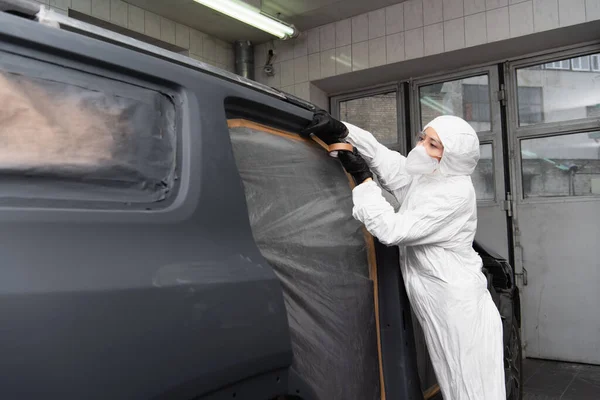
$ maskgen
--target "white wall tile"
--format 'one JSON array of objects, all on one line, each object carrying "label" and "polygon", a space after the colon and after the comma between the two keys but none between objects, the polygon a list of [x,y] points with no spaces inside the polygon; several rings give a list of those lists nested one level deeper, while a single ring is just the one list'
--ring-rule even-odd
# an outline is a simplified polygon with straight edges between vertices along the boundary
[{"label": "white wall tile", "polygon": [[216,40],[216,62],[219,64],[226,65],[228,62],[228,58],[229,54],[233,51],[232,46],[228,43],[220,40]]},{"label": "white wall tile", "polygon": [[295,95],[295,85],[292,85],[288,86],[282,86],[281,90],[286,93],[289,94],[296,96]]},{"label": "white wall tile", "polygon": [[508,0],[486,0],[486,8],[487,10],[491,10],[507,6],[508,4]]},{"label": "white wall tile", "polygon": [[405,57],[407,60],[416,58],[423,57],[424,53],[424,33],[423,28],[416,28],[418,29],[410,30],[405,32]]},{"label": "white wall tile", "polygon": [[465,25],[464,18],[460,18],[444,22],[444,47],[445,51],[452,51],[464,48],[465,46]]},{"label": "white wall tile", "polygon": [[[177,23],[176,26],[176,45],[185,49],[189,49],[190,45],[190,30],[187,26]],[[219,61],[217,56],[217,62],[224,63],[224,61]]]},{"label": "white wall tile", "polygon": [[290,60],[281,62],[281,86],[283,87],[295,84],[294,71],[295,67],[294,66],[294,60]]},{"label": "white wall tile", "polygon": [[306,33],[302,33],[298,38],[294,40],[294,57],[308,56],[308,38]]},{"label": "white wall tile", "polygon": [[310,97],[310,101],[324,110],[328,111],[330,106],[329,103],[329,99],[326,93],[315,85],[311,83],[309,85]]},{"label": "white wall tile", "polygon": [[444,20],[450,20],[459,18],[464,15],[464,7],[463,0],[443,0],[443,14]]},{"label": "white wall tile", "polygon": [[388,35],[398,33],[404,31],[404,3],[399,3],[394,5],[390,6],[385,9],[386,19],[386,34]]},{"label": "white wall tile", "polygon": [[526,2],[515,4],[509,6],[510,30],[510,37],[516,37],[532,34],[534,30],[533,7],[532,1],[526,1]]},{"label": "white wall tile", "polygon": [[301,56],[301,57],[294,59],[294,83],[300,83],[305,82],[309,80],[308,61],[308,56]]},{"label": "white wall tile", "polygon": [[352,45],[346,45],[348,46],[341,47],[336,49],[336,75],[338,75],[351,72],[352,70],[352,52],[351,54]]},{"label": "white wall tile", "polygon": [[[201,55],[203,54],[203,40],[204,34],[196,30],[192,29],[190,33],[190,52],[194,54]],[[264,59],[262,63],[256,63],[261,67],[265,64]],[[256,50],[255,53],[256,55]]]},{"label": "white wall tile", "polygon": [[309,54],[318,53],[320,50],[320,30],[319,28],[315,28],[308,31],[307,45]]},{"label": "white wall tile", "polygon": [[444,23],[439,23],[431,25],[424,27],[424,55],[427,56],[444,52]]},{"label": "white wall tile", "polygon": [[388,64],[393,63],[404,61],[405,57],[405,41],[404,32],[401,32],[386,36],[386,42],[387,62]]},{"label": "white wall tile", "polygon": [[[254,63],[255,67],[259,67],[261,68],[266,64],[267,56],[267,43],[262,43],[254,46]],[[194,44],[194,30],[192,30],[191,35],[191,42],[190,51],[193,52]]]},{"label": "white wall tile", "polygon": [[486,43],[487,41],[486,12],[470,15],[465,17],[465,43],[467,47],[481,45]]},{"label": "white wall tile", "polygon": [[67,10],[62,9],[60,8],[54,7],[50,7],[50,9],[57,13],[61,15],[67,16],[68,15]]},{"label": "white wall tile", "polygon": [[132,30],[137,32],[144,33],[145,31],[145,21],[144,10],[138,7],[133,6],[128,4],[128,28]]},{"label": "white wall tile", "polygon": [[566,26],[572,25],[580,23],[585,22],[586,18],[585,11],[585,0],[558,0],[559,8],[559,23],[561,27]]},{"label": "white wall tile", "polygon": [[587,21],[591,21],[600,19],[600,0],[586,0],[586,19]]},{"label": "white wall tile", "polygon": [[110,9],[110,21],[115,24],[123,27],[127,27],[128,13],[128,4],[121,0],[111,0]]},{"label": "white wall tile", "polygon": [[369,66],[370,68],[387,64],[386,63],[386,37],[382,37],[378,38],[369,40]]},{"label": "white wall tile", "polygon": [[207,36],[203,38],[203,56],[207,61],[212,62],[216,61],[216,43],[213,37]]},{"label": "white wall tile", "polygon": [[[255,67],[254,72],[254,79],[255,81],[266,85],[267,83],[267,77],[262,67]],[[194,58],[192,54],[191,56],[193,58]]]},{"label": "white wall tile", "polygon": [[336,31],[336,47],[340,47],[344,46],[351,45],[352,41],[352,26],[351,19],[346,19],[344,20],[338,21],[335,23]]},{"label": "white wall tile", "polygon": [[407,31],[415,29],[423,26],[423,5],[422,0],[409,0],[404,3],[404,27]]},{"label": "white wall tile", "polygon": [[92,0],[92,16],[105,20],[110,20],[110,0]]},{"label": "white wall tile", "polygon": [[444,11],[443,2],[439,0],[423,0],[423,17],[425,25],[429,25],[441,22],[443,21],[444,15],[443,17]]},{"label": "white wall tile", "polygon": [[267,76],[267,85],[272,86],[270,87],[280,88],[281,86],[281,63],[275,63],[274,65],[273,63],[274,72],[275,72],[273,76]]},{"label": "white wall tile", "polygon": [[372,11],[368,13],[369,23],[369,39],[379,38],[380,37],[385,36],[386,32],[386,18],[385,9],[380,9],[378,10]]},{"label": "white wall tile", "polygon": [[319,53],[309,54],[308,58],[309,80],[312,81],[316,80],[321,79],[321,66],[320,55]]},{"label": "white wall tile", "polygon": [[293,60],[294,56],[294,45],[293,41],[287,40],[284,41],[280,40],[275,43],[275,50],[278,62],[282,62],[290,60]]},{"label": "white wall tile", "polygon": [[[160,22],[161,30],[161,34],[160,38],[164,41],[175,45],[175,22],[165,18],[161,17]],[[214,60],[214,50],[213,52],[213,56],[210,60]],[[206,52],[204,55],[205,59],[207,57]]]},{"label": "white wall tile", "polygon": [[71,7],[75,10],[86,14],[91,15],[92,9],[92,1],[90,0],[72,0],[71,3]]},{"label": "white wall tile", "polygon": [[320,27],[320,51],[329,50],[335,48],[336,41],[335,22],[327,25]]},{"label": "white wall tile", "polygon": [[334,48],[329,50],[323,51],[320,53],[321,59],[321,77],[326,78],[335,75],[336,69],[336,65],[335,60],[336,52]]},{"label": "white wall tile", "polygon": [[369,67],[369,41],[364,41],[364,42],[353,44],[352,49],[352,57],[353,71],[365,69]]},{"label": "white wall tile", "polygon": [[533,0],[534,31],[539,32],[557,28],[559,27],[559,23],[558,0]]},{"label": "white wall tile", "polygon": [[352,42],[357,43],[362,42],[368,40],[369,34],[369,23],[368,14],[362,14],[352,18]]},{"label": "white wall tile", "polygon": [[512,4],[516,4],[521,3],[526,1],[530,1],[528,0],[509,0],[509,4],[511,5]]},{"label": "white wall tile", "polygon": [[146,11],[144,12],[145,24],[145,34],[156,39],[160,39],[161,33],[161,27],[160,16],[150,12]]},{"label": "white wall tile", "polygon": [[502,8],[496,9],[486,12],[487,32],[487,36],[488,42],[492,42],[507,39],[510,37],[509,24],[509,16],[508,7],[504,7]]},{"label": "white wall tile", "polygon": [[465,15],[470,15],[480,13],[485,11],[486,7],[485,0],[464,0],[464,9]]},{"label": "white wall tile", "polygon": [[307,101],[310,101],[310,83],[308,82],[303,82],[305,83],[296,84],[294,87],[295,96],[296,96]]},{"label": "white wall tile", "polygon": [[71,8],[71,1],[69,0],[50,0],[49,3],[50,6],[63,10],[67,11],[70,6]]}]

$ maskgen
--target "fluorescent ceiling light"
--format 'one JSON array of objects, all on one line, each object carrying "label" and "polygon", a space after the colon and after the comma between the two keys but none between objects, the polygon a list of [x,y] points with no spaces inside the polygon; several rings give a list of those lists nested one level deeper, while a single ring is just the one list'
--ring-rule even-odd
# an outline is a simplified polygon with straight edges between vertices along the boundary
[{"label": "fluorescent ceiling light", "polygon": [[281,39],[287,39],[295,36],[298,33],[294,27],[277,20],[274,18],[264,14],[259,10],[247,4],[237,0],[194,0],[196,2],[211,8],[221,13],[243,22],[254,27],[269,33]]}]

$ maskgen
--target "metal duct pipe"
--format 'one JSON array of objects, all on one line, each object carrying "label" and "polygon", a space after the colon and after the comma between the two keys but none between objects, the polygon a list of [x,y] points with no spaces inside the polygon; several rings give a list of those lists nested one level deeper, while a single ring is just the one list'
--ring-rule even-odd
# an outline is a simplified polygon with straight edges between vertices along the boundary
[{"label": "metal duct pipe", "polygon": [[236,41],[234,45],[235,59],[235,73],[245,78],[254,80],[254,50],[253,45],[250,41],[244,40],[246,41]]}]

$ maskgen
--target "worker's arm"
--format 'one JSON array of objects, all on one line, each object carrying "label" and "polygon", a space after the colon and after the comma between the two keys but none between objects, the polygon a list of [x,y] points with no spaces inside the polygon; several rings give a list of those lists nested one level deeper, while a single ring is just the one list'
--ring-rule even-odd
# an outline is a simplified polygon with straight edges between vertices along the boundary
[{"label": "worker's arm", "polygon": [[346,122],[343,122],[348,130],[348,135],[345,139],[357,148],[371,169],[379,178],[380,183],[388,190],[394,192],[406,186],[412,181],[412,177],[406,173],[405,166],[406,158],[398,152],[391,150],[379,143],[371,133]]},{"label": "worker's arm", "polygon": [[401,245],[410,246],[430,244],[439,244],[449,241],[454,237],[471,213],[468,212],[470,202],[467,197],[452,195],[435,197],[423,202],[422,206],[414,210],[396,213],[392,207],[381,194],[381,190],[373,181],[367,181],[355,188],[353,192],[353,199],[354,203],[353,216],[364,224],[367,230],[382,243],[388,245]]}]

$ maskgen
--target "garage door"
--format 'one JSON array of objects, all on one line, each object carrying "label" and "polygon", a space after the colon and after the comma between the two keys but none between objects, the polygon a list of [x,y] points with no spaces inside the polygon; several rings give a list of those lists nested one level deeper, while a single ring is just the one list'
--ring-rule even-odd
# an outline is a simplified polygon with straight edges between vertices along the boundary
[{"label": "garage door", "polygon": [[600,289],[600,109],[600,50],[591,48],[549,57],[536,58],[508,65],[507,72],[509,107],[509,135],[511,150],[511,175],[516,194],[514,229],[516,271],[526,271],[522,296],[524,341],[526,355],[531,357],[600,364]]}]

